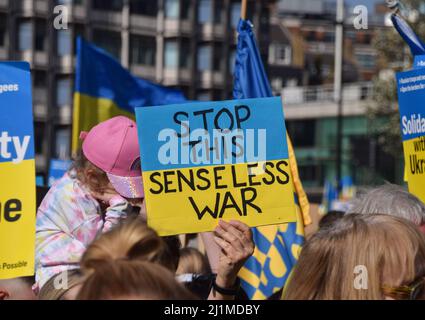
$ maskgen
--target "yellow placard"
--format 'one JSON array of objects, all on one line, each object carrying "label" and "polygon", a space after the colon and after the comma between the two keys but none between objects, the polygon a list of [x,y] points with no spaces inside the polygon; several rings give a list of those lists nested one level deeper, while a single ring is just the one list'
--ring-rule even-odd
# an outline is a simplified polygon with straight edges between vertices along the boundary
[{"label": "yellow placard", "polygon": [[0,267],[0,279],[4,279],[32,275],[34,274],[34,251],[36,210],[35,205],[36,201],[35,196],[36,192],[35,187],[35,160],[25,160],[18,164],[14,164],[11,162],[0,163]]},{"label": "yellow placard", "polygon": [[425,202],[425,136],[417,138],[408,140],[403,142],[405,161],[405,174],[408,185],[409,191],[410,192],[418,197],[421,201]]},{"label": "yellow placard", "polygon": [[240,220],[250,226],[256,226],[283,223],[295,221],[295,209],[291,176],[287,159],[262,163],[240,164],[189,168],[149,172],[144,173],[145,189],[149,194],[146,198],[147,211],[156,213],[148,215],[148,224],[162,236],[179,233],[192,233],[210,231],[217,225],[217,219],[229,220],[234,219]]}]

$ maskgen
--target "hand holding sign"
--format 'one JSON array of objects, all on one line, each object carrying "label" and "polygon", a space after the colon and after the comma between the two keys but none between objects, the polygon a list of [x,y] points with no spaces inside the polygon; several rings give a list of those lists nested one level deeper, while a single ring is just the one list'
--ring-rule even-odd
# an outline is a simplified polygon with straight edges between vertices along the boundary
[{"label": "hand holding sign", "polygon": [[218,219],[237,219],[251,226],[286,223],[295,220],[295,211],[291,172],[288,165],[288,154],[283,111],[280,98],[270,98],[238,100],[137,108],[136,115],[138,125],[148,222],[160,235],[169,235],[183,233],[194,233],[214,230]]},{"label": "hand holding sign", "polygon": [[239,221],[233,220],[228,223],[220,219],[219,225],[215,230],[214,240],[221,249],[221,254],[219,259],[216,283],[221,287],[228,288],[233,287],[240,270],[248,258],[253,254],[255,246],[253,240],[252,232],[248,226]]}]

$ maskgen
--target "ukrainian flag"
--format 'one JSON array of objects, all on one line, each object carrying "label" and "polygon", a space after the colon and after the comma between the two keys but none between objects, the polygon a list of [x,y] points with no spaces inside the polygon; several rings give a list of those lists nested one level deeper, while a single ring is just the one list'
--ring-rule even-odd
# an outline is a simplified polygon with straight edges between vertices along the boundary
[{"label": "ukrainian flag", "polygon": [[186,100],[181,91],[164,87],[146,80],[138,78],[129,73],[118,61],[105,51],[93,45],[88,43],[81,38],[77,38],[77,62],[74,98],[73,119],[73,136],[72,149],[75,153],[79,147],[79,135],[81,131],[87,131],[97,124],[108,119],[118,115],[123,115],[134,119],[134,108],[144,106],[153,106],[185,102]]},{"label": "ukrainian flag", "polygon": [[[297,260],[304,241],[304,226],[311,223],[309,212],[309,203],[299,178],[296,160],[292,145],[288,135],[288,143],[289,161],[295,190],[294,199],[297,206],[297,222],[280,225],[268,226],[253,228],[253,232],[256,249],[239,274],[242,286],[250,299],[266,299],[284,287],[292,269]],[[235,99],[266,97],[272,96],[272,91],[265,72],[257,46],[251,23],[246,20],[240,20],[238,27],[238,41],[234,75],[234,89],[233,94]]]}]

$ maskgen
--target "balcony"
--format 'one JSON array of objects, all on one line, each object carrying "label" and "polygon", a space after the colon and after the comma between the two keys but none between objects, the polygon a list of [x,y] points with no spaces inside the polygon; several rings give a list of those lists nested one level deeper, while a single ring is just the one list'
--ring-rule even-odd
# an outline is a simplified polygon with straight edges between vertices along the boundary
[{"label": "balcony", "polygon": [[93,10],[91,13],[93,22],[95,22],[99,23],[103,26],[112,26],[121,27],[123,22],[122,13],[120,12],[112,12],[96,10]]},{"label": "balcony", "polygon": [[130,28],[134,30],[135,29],[140,29],[144,31],[149,30],[153,32],[156,32],[157,28],[157,21],[156,17],[147,16],[143,15],[138,15],[132,14],[130,17]]},{"label": "balcony", "polygon": [[70,55],[64,55],[66,56],[61,56],[57,57],[57,61],[60,74],[61,73],[68,74],[73,72],[76,58],[74,56]]},{"label": "balcony", "polygon": [[[321,86],[299,87],[291,87],[283,88],[281,94],[286,118],[290,119],[326,117],[332,117],[337,115],[337,105],[334,99],[334,90],[333,85],[325,85]],[[359,82],[361,83],[346,84],[343,88],[342,98],[343,100],[343,115],[349,116],[360,115],[364,114],[367,106],[371,101],[373,93],[373,84],[370,82]]]},{"label": "balcony", "polygon": [[70,125],[72,122],[72,107],[69,105],[63,105],[65,106],[60,106],[57,108],[58,116],[58,124],[63,125]]},{"label": "balcony", "polygon": [[139,77],[150,80],[155,81],[156,77],[156,68],[152,66],[146,65],[140,65],[133,64],[130,68],[131,73]]},{"label": "balcony", "polygon": [[20,0],[18,4],[18,8],[21,10],[24,15],[32,15],[35,13],[44,16],[48,14],[49,8],[49,1],[47,0]]},{"label": "balcony", "polygon": [[164,33],[165,37],[174,37],[183,34],[191,34],[193,31],[191,25],[191,21],[187,20],[166,19],[165,18],[164,29]]},{"label": "balcony", "polygon": [[33,63],[37,66],[44,67],[48,65],[49,60],[48,56],[46,52],[36,51],[34,54],[34,59]]}]

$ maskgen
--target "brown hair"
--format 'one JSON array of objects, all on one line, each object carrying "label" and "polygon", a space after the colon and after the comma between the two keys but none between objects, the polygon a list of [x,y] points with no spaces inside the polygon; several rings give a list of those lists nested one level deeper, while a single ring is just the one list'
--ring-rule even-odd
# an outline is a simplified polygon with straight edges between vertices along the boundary
[{"label": "brown hair", "polygon": [[109,232],[103,234],[90,245],[84,254],[81,261],[81,268],[85,273],[93,271],[95,269],[106,260],[114,260],[125,259],[129,260],[157,262],[170,270],[174,272],[177,266],[174,258],[171,254],[166,242],[161,238],[157,234],[153,229],[149,228],[141,218],[130,219],[129,219]]},{"label": "brown hair", "polygon": [[[425,238],[414,224],[404,219],[386,215],[370,215],[348,214],[334,223],[331,227],[320,230],[306,243],[301,252],[299,259],[283,295],[284,299],[361,299],[372,300],[385,298],[382,287],[387,286],[396,287],[409,284],[419,277],[425,276]],[[365,266],[367,271],[367,288],[356,288],[355,283],[357,275],[355,270],[357,266]]]},{"label": "brown hair", "polygon": [[192,248],[187,247],[180,250],[180,259],[176,273],[177,275],[186,274],[210,274],[211,272],[209,264],[207,259],[198,249]]},{"label": "brown hair", "polygon": [[105,192],[105,187],[109,185],[109,180],[106,173],[102,170],[97,167],[88,160],[80,149],[75,157],[70,169],[71,170],[75,171],[76,177],[80,182],[88,187],[91,191],[95,191],[101,193]]},{"label": "brown hair", "polygon": [[87,300],[129,299],[164,299],[168,300],[187,299],[194,299],[193,295],[175,280],[173,274],[162,266],[145,261],[132,261],[120,260],[114,261],[110,260],[98,265],[96,269],[86,280],[76,299]]}]

